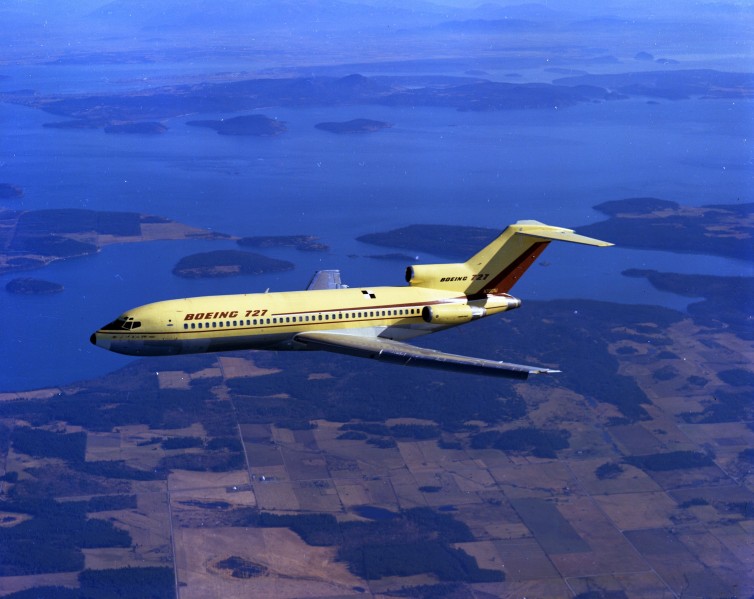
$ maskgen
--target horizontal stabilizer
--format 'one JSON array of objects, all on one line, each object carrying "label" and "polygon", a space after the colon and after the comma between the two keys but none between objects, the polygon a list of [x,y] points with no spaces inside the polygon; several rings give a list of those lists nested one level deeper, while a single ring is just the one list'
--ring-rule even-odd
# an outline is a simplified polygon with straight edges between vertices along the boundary
[{"label": "horizontal stabilizer", "polygon": [[430,349],[413,346],[402,342],[376,337],[368,337],[331,332],[307,332],[295,335],[294,340],[305,345],[310,349],[323,350],[395,363],[408,366],[414,366],[471,373],[508,378],[525,379],[531,374],[557,373],[561,371],[539,367],[516,364],[452,354]]},{"label": "horizontal stabilizer", "polygon": [[511,227],[518,234],[526,235],[543,239],[563,241],[601,247],[608,247],[614,244],[577,234],[572,230],[559,227],[550,226],[534,220],[521,220]]}]

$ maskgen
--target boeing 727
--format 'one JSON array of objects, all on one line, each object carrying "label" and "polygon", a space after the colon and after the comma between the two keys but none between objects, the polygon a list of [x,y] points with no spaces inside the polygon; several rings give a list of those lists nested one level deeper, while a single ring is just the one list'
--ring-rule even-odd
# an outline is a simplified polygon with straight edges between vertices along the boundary
[{"label": "boeing 727", "polygon": [[407,287],[350,288],[342,284],[338,270],[318,271],[305,291],[208,296],[156,302],[129,310],[91,335],[92,344],[117,353],[140,356],[170,355],[249,349],[293,350],[324,350],[407,365],[523,379],[532,374],[560,372],[552,369],[457,355],[411,345],[406,340],[519,307],[522,301],[508,293],[551,241],[556,240],[596,246],[608,246],[612,244],[576,234],[572,230],[549,226],[536,221],[520,221],[505,229],[494,241],[463,263],[413,265],[406,269]]}]

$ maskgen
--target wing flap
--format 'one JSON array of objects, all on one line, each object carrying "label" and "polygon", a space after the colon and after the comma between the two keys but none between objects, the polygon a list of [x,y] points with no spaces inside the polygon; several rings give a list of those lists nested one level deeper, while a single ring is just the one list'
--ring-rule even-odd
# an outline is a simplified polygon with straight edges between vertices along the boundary
[{"label": "wing flap", "polygon": [[415,366],[509,378],[526,379],[531,374],[557,373],[561,371],[539,367],[516,364],[446,353],[441,351],[413,346],[402,342],[374,337],[369,337],[329,332],[307,332],[296,335],[294,339],[311,349],[315,349],[374,359],[409,366]]}]

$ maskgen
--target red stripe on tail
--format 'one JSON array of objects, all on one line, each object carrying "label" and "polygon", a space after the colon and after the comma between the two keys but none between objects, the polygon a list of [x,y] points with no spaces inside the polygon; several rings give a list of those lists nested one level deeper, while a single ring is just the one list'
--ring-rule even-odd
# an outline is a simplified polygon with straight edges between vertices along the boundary
[{"label": "red stripe on tail", "polygon": [[501,272],[485,286],[484,293],[506,293],[510,290],[548,245],[549,241],[535,243],[531,246],[520,256]]}]

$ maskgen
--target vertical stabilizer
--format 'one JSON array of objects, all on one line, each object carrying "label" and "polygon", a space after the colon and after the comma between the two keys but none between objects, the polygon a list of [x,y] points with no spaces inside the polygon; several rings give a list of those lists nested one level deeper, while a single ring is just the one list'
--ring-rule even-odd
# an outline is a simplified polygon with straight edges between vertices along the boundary
[{"label": "vertical stabilizer", "polygon": [[610,243],[582,236],[569,229],[551,226],[535,221],[520,221],[508,227],[493,241],[464,263],[449,264],[419,265],[409,267],[407,271],[407,280],[412,285],[461,292],[468,296],[490,294],[507,293],[516,283],[552,240],[564,241],[596,246],[610,246]]}]

